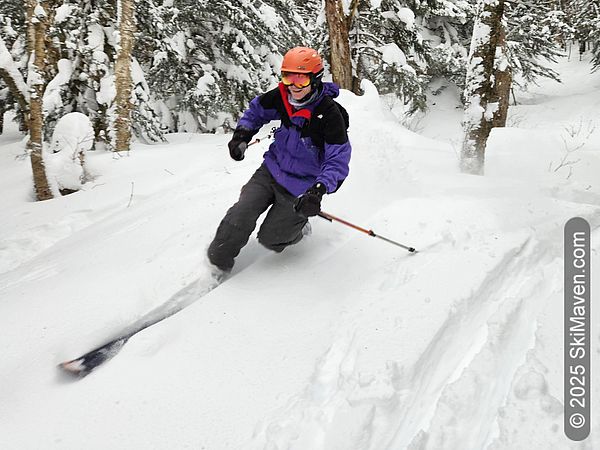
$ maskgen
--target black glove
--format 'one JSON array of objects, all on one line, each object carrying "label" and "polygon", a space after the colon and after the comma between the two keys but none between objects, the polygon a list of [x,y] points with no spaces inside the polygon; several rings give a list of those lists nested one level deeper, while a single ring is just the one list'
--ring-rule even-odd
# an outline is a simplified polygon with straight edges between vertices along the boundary
[{"label": "black glove", "polygon": [[247,143],[244,141],[233,139],[228,143],[228,145],[231,158],[236,161],[240,161],[244,159],[244,154],[247,148]]},{"label": "black glove", "polygon": [[295,211],[306,218],[317,215],[320,212],[321,200],[323,196],[326,192],[326,188],[324,184],[320,182],[318,182],[311,187],[303,194],[296,198],[294,205]]},{"label": "black glove", "polygon": [[231,158],[237,161],[240,161],[244,159],[244,154],[247,148],[247,144],[251,139],[255,132],[243,128],[239,128],[234,131],[232,138],[229,142],[228,145]]}]

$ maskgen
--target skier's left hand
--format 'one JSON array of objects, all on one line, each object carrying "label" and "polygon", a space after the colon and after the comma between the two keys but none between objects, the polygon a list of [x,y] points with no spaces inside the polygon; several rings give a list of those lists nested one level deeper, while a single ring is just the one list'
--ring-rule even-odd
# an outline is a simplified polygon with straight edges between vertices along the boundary
[{"label": "skier's left hand", "polygon": [[315,216],[320,212],[321,200],[323,196],[326,192],[326,188],[324,184],[320,182],[318,182],[311,187],[303,194],[296,198],[294,204],[294,208],[296,212],[305,217]]}]

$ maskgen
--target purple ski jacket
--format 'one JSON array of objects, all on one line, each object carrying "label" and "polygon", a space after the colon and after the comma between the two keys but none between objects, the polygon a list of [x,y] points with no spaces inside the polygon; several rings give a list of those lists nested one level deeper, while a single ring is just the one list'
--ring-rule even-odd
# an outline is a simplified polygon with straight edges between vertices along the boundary
[{"label": "purple ski jacket", "polygon": [[276,181],[294,196],[300,195],[317,182],[324,183],[328,193],[335,192],[349,173],[349,164],[351,153],[351,146],[348,139],[346,122],[338,106],[332,99],[340,95],[337,84],[325,82],[319,96],[311,103],[296,112],[288,100],[287,90],[281,82],[277,88],[253,99],[237,125],[236,131],[248,131],[249,140],[265,124],[273,120],[281,120],[281,125],[275,132],[274,141],[264,155],[264,163]]}]

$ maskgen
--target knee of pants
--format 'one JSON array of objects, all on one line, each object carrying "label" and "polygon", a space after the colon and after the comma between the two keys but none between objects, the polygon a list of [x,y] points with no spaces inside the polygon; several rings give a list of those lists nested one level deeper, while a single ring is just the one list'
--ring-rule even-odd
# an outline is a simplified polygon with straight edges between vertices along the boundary
[{"label": "knee of pants", "polygon": [[258,240],[261,245],[270,250],[274,251],[278,253],[282,252],[289,244],[277,243],[268,241],[263,238],[259,237]]},{"label": "knee of pants", "polygon": [[279,253],[283,251],[287,246],[295,244],[299,242],[302,238],[302,233],[300,232],[293,236],[285,236],[272,230],[261,228],[257,236],[259,243],[268,249]]},{"label": "knee of pants", "polygon": [[279,252],[283,250],[283,248],[278,249],[279,246],[277,244],[272,235],[266,234],[262,228],[261,228],[257,234],[257,238],[260,244],[267,248],[267,249]]}]

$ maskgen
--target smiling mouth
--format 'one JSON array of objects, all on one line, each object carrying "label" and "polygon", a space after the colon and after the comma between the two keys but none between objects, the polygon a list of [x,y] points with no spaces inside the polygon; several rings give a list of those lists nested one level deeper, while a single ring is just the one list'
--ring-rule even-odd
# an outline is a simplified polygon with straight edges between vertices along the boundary
[{"label": "smiling mouth", "polygon": [[302,88],[299,88],[293,85],[289,87],[289,88],[291,92],[296,93],[301,92],[306,89],[306,87]]}]

